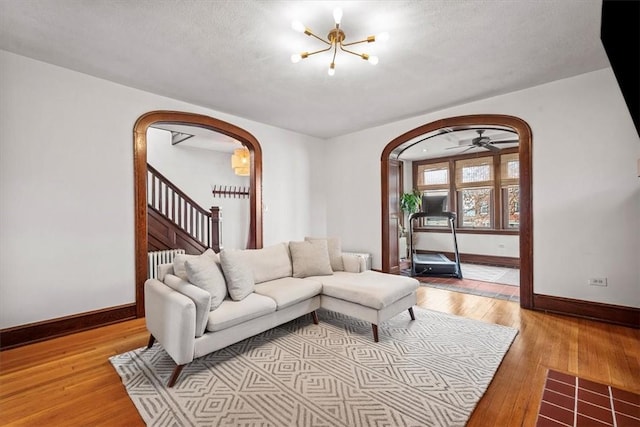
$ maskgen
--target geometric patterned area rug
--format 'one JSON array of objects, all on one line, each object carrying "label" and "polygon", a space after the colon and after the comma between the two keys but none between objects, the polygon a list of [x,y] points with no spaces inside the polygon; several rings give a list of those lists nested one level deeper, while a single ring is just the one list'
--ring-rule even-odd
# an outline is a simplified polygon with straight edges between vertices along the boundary
[{"label": "geometric patterned area rug", "polygon": [[320,325],[314,325],[308,315],[195,360],[185,367],[173,388],[167,388],[166,384],[175,365],[158,342],[150,350],[144,347],[110,358],[143,420],[150,426],[372,426],[464,426],[490,383],[517,333],[516,329],[415,307],[416,321],[411,321],[407,311],[380,325],[378,343],[373,342],[371,324],[327,310],[319,310]]}]

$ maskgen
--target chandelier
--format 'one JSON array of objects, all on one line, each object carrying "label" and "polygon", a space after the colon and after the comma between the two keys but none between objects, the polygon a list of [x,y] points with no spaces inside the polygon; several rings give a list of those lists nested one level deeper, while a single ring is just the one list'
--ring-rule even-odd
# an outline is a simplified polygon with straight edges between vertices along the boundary
[{"label": "chandelier", "polygon": [[335,27],[329,33],[326,40],[313,33],[310,29],[305,27],[300,21],[292,21],[292,28],[297,31],[313,37],[328,45],[326,48],[311,52],[296,53],[291,56],[291,61],[295,63],[321,52],[333,51],[332,59],[327,73],[332,77],[335,73],[335,59],[339,48],[340,50],[362,58],[363,60],[367,60],[370,64],[375,65],[378,63],[378,57],[364,53],[360,53],[354,52],[345,48],[346,47],[366,42],[369,43],[377,41],[385,41],[389,39],[389,34],[384,32],[374,36],[370,36],[362,40],[348,43],[343,43],[346,37],[344,32],[340,27],[341,20],[343,14],[342,9],[336,8],[333,12]]},{"label": "chandelier", "polygon": [[231,163],[235,174],[239,176],[250,176],[250,153],[247,147],[235,149],[231,158]]}]

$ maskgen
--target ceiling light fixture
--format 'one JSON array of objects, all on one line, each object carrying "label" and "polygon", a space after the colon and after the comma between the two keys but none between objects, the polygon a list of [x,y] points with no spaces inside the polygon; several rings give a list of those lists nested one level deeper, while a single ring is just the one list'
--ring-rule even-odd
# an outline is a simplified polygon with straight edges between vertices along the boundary
[{"label": "ceiling light fixture", "polygon": [[335,27],[329,33],[326,40],[314,34],[309,28],[304,26],[300,21],[292,21],[292,28],[297,31],[313,37],[328,45],[327,48],[311,52],[296,53],[291,56],[291,60],[294,64],[312,55],[333,50],[333,56],[327,73],[332,77],[335,73],[335,59],[337,54],[338,48],[343,51],[359,57],[373,65],[377,64],[379,60],[377,56],[369,55],[365,53],[358,53],[344,48],[345,47],[367,42],[368,43],[379,41],[385,41],[389,39],[389,34],[384,32],[374,36],[370,36],[365,39],[349,43],[343,43],[346,37],[344,32],[340,27],[341,20],[343,14],[342,9],[336,8],[333,12]]},{"label": "ceiling light fixture", "polygon": [[250,176],[250,153],[247,147],[235,149],[231,158],[232,167],[236,175],[241,176]]}]

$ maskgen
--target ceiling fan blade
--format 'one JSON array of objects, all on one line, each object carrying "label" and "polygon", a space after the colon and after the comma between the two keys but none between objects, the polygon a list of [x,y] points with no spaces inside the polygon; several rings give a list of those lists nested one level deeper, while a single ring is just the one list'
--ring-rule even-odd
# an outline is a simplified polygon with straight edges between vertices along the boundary
[{"label": "ceiling fan blade", "polygon": [[499,152],[500,150],[499,148],[494,146],[490,143],[482,143],[481,145],[491,151],[495,153],[495,152]]},{"label": "ceiling fan blade", "polygon": [[491,144],[498,144],[513,143],[517,143],[520,141],[517,139],[513,139],[515,140],[505,140],[491,141]]},{"label": "ceiling fan blade", "polygon": [[461,154],[466,152],[474,148],[475,146],[473,145],[469,145],[471,146],[467,146],[469,147],[457,154]]}]

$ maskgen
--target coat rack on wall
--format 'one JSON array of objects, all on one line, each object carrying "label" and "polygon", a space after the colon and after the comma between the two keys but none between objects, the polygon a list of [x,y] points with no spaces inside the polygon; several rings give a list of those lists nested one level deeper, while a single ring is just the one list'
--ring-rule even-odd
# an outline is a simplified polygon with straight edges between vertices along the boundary
[{"label": "coat rack on wall", "polygon": [[213,185],[212,190],[214,197],[231,198],[248,198],[250,193],[249,192],[249,187],[232,186]]}]

